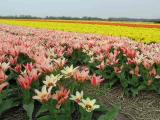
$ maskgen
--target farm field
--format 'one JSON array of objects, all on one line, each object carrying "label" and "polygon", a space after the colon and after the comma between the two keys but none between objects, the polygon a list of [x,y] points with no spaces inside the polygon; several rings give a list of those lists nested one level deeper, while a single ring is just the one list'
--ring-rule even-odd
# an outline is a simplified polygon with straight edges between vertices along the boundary
[{"label": "farm field", "polygon": [[150,28],[160,28],[160,24],[156,23],[158,24],[155,23],[149,22],[124,22],[126,21],[122,22],[115,22],[109,21],[111,22],[103,21],[93,21],[77,20],[46,20],[36,19],[38,20],[34,19],[27,19],[29,20],[21,19],[16,20],[19,21],[27,21],[42,22],[53,22],[68,23],[73,23],[88,24],[103,25],[107,25],[120,26],[135,27]]},{"label": "farm field", "polygon": [[46,21],[38,20],[40,21],[32,20],[27,21],[25,20],[0,20],[0,23],[3,24],[15,25],[22,26],[26,26],[36,28],[40,28],[52,30],[57,30],[71,32],[87,33],[92,34],[96,34],[108,36],[122,37],[126,37],[139,42],[152,43],[156,43],[160,42],[160,33],[159,24],[153,25],[155,24],[149,24],[141,23],[137,24],[129,23],[131,24],[125,23],[105,23],[106,24],[105,26],[103,21],[103,26],[102,24],[101,26],[102,22],[84,22],[64,21]]},{"label": "farm field", "polygon": [[[150,114],[145,115],[152,107],[154,113],[160,110],[158,103],[154,101],[148,101],[135,97],[144,92],[151,92],[153,94],[149,98],[154,98],[154,100],[160,100],[157,96],[160,92],[160,59],[159,28],[139,28],[122,26],[100,25],[93,25],[77,23],[42,22],[9,20],[0,20],[0,101],[0,114],[4,113],[8,109],[22,104],[23,108],[27,113],[27,117],[22,119],[50,120],[55,119],[60,120],[64,119],[69,120],[108,120],[108,116],[110,116],[110,120],[133,120],[142,117],[147,117],[154,120],[160,115],[155,113],[156,117],[150,116]],[[133,107],[134,97],[142,107],[137,105],[135,113],[135,116],[129,115],[134,111],[126,107],[128,106]],[[119,94],[125,102],[121,104],[122,108],[118,105],[113,105],[120,102],[118,102],[117,94]],[[136,38],[134,34],[129,34],[135,39],[131,39],[130,35],[123,36],[124,32],[119,29],[122,29],[126,32],[134,32],[138,35]],[[120,119],[116,117],[122,113],[128,117]],[[115,86],[119,86],[117,93],[111,93]],[[108,98],[106,96],[112,98],[108,102],[111,106],[109,107],[105,105]],[[145,109],[141,114],[137,114],[142,108]],[[132,97],[129,99],[126,97],[122,97],[123,95]],[[134,31],[141,31],[143,35],[139,33]],[[145,36],[145,39],[142,40],[141,36]],[[148,37],[147,33],[153,33]],[[140,100],[139,99],[143,100],[143,106]],[[112,31],[114,35],[109,35]],[[149,102],[151,102],[151,105],[147,106]],[[44,115],[43,112],[47,112],[48,113]],[[119,34],[115,31],[119,30]],[[73,116],[79,117],[75,119]],[[105,30],[112,30],[106,32]]]},{"label": "farm field", "polygon": [[160,5],[160,0],[70,0],[1,0],[0,5],[0,120],[160,120]]}]

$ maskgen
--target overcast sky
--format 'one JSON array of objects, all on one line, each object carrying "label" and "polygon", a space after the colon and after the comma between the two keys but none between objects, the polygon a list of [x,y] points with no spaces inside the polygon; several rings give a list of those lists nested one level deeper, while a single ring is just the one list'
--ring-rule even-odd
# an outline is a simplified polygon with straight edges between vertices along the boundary
[{"label": "overcast sky", "polygon": [[160,18],[160,0],[0,0],[0,15],[30,15],[43,17],[46,16],[65,16],[80,17],[84,16],[99,17],[105,18],[112,17],[121,17],[142,18]]}]

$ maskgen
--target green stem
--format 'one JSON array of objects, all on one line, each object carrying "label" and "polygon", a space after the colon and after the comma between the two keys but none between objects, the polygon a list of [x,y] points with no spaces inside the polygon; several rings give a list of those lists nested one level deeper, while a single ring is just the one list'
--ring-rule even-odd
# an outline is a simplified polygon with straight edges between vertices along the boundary
[{"label": "green stem", "polygon": [[80,109],[81,116],[80,120],[91,120],[92,118],[92,116],[93,112],[88,112],[82,109]]},{"label": "green stem", "polygon": [[69,101],[65,104],[64,109],[65,107],[65,115],[67,120],[71,120],[71,114],[73,110],[73,102]]},{"label": "green stem", "polygon": [[23,101],[25,104],[29,104],[31,99],[30,92],[30,90],[24,90],[23,92],[24,98],[23,96]]},{"label": "green stem", "polygon": [[74,93],[75,85],[76,87],[74,80],[73,83],[71,85],[70,89],[70,93],[73,94]]},{"label": "green stem", "polygon": [[83,90],[84,86],[84,83],[80,83],[79,86],[78,90],[79,88],[79,91]]},{"label": "green stem", "polygon": [[0,105],[2,102],[2,96],[3,96],[1,92],[0,94]]},{"label": "green stem", "polygon": [[57,118],[57,114],[55,113],[57,113],[56,109],[52,103],[52,101],[49,101],[48,105],[48,109],[52,119],[56,120]]}]

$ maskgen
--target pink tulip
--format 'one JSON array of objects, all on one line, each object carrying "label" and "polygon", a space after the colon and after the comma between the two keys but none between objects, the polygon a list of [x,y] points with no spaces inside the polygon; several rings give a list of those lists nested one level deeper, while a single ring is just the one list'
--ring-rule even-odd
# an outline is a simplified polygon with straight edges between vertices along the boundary
[{"label": "pink tulip", "polygon": [[143,64],[146,69],[150,69],[152,65],[152,64],[148,59],[144,59],[143,62]]},{"label": "pink tulip", "polygon": [[127,49],[126,54],[129,58],[135,58],[136,54],[136,51],[131,49]]},{"label": "pink tulip", "polygon": [[99,70],[104,70],[106,66],[103,60],[100,65],[96,66]]},{"label": "pink tulip", "polygon": [[18,63],[14,69],[17,73],[21,73],[22,66],[19,64]]},{"label": "pink tulip", "polygon": [[123,66],[119,67],[114,67],[114,70],[116,74],[120,74],[123,68]]},{"label": "pink tulip", "polygon": [[28,63],[24,66],[27,72],[31,72],[35,66],[35,65],[31,63],[29,65]]},{"label": "pink tulip", "polygon": [[9,83],[7,82],[3,82],[5,83],[0,84],[0,92],[1,94],[3,90],[8,86],[9,86]]},{"label": "pink tulip", "polygon": [[20,75],[18,79],[18,81],[21,87],[25,90],[26,90],[30,89],[32,82],[32,78],[28,76],[24,76]]},{"label": "pink tulip", "polygon": [[89,71],[84,71],[86,70],[80,71],[78,70],[74,73],[73,78],[79,82],[83,82],[89,79]]},{"label": "pink tulip", "polygon": [[155,77],[157,74],[156,69],[154,67],[149,73],[150,76]]},{"label": "pink tulip", "polygon": [[102,76],[96,76],[95,74],[91,77],[90,81],[91,79],[91,84],[95,87],[100,85],[100,83],[101,83],[105,80],[100,77]]},{"label": "pink tulip", "polygon": [[2,69],[0,69],[0,84],[4,82],[7,78],[7,77]]},{"label": "pink tulip", "polygon": [[70,92],[70,90],[68,90],[63,87],[61,87],[59,91],[55,92],[57,93],[52,95],[52,99],[53,99],[57,100],[58,104],[57,102],[56,107],[58,110],[61,106],[63,104],[68,100]]}]

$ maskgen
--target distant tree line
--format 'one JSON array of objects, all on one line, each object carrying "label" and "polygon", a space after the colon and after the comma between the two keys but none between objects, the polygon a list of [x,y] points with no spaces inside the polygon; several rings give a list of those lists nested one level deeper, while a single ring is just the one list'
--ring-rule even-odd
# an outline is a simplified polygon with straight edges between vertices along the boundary
[{"label": "distant tree line", "polygon": [[108,20],[106,19],[95,17],[86,17],[88,16],[82,17],[70,17],[62,16],[58,17],[50,16],[43,17],[39,17],[28,15],[21,15],[19,16],[0,16],[1,20],[2,18],[5,19],[46,19],[61,20],[102,20],[100,21],[104,20],[102,21]]},{"label": "distant tree line", "polygon": [[39,17],[28,15],[18,15],[20,16],[14,15],[16,16],[0,16],[1,19],[41,19],[43,18]]},{"label": "distant tree line", "polygon": [[108,19],[106,19],[95,17],[86,17],[88,16],[82,17],[68,17],[64,16],[56,17],[50,16],[46,16],[45,19],[52,19],[59,20],[57,19],[64,20],[99,20],[104,21]]},{"label": "distant tree line", "polygon": [[88,16],[80,17],[71,17],[63,16],[57,17],[53,16],[39,17],[28,15],[21,15],[17,16],[0,16],[1,19],[42,19],[57,20],[90,20],[94,21],[92,20],[99,21],[129,21],[133,22],[131,21],[136,22],[151,22],[160,23],[160,19],[151,19],[135,18],[110,18],[106,19],[97,17],[86,17]]},{"label": "distant tree line", "polygon": [[137,18],[108,18],[108,21],[127,21],[140,22],[151,22],[160,23],[160,19],[151,19]]}]

